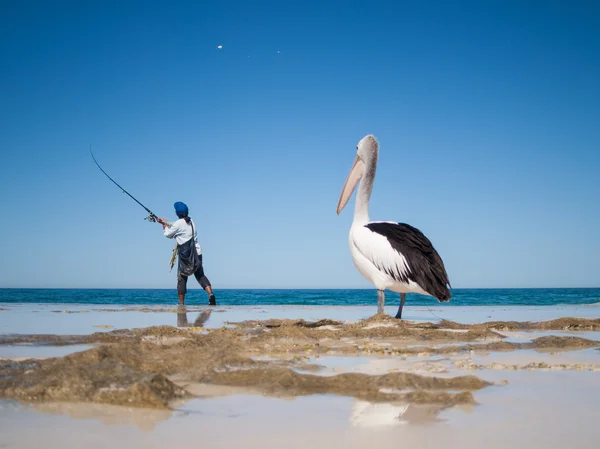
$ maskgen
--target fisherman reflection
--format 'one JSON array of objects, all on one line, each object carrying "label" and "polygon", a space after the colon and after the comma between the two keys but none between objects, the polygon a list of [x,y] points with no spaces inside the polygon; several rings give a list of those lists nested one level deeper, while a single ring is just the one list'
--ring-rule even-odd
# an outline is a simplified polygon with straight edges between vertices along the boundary
[{"label": "fisherman reflection", "polygon": [[204,323],[208,320],[211,314],[211,310],[207,310],[200,313],[196,319],[193,324],[189,324],[187,316],[187,310],[185,306],[179,306],[177,310],[177,327],[203,327]]}]

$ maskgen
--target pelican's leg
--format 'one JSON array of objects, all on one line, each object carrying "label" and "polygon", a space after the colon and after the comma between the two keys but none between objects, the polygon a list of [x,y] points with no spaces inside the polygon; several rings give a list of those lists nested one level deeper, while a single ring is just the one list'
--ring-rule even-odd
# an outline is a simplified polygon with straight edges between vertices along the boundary
[{"label": "pelican's leg", "polygon": [[384,290],[378,290],[378,305],[377,314],[382,313],[384,312],[385,296]]},{"label": "pelican's leg", "polygon": [[406,297],[406,293],[401,293],[400,295],[401,299],[398,311],[395,317],[395,318],[400,319],[401,319],[402,311],[403,307]]}]

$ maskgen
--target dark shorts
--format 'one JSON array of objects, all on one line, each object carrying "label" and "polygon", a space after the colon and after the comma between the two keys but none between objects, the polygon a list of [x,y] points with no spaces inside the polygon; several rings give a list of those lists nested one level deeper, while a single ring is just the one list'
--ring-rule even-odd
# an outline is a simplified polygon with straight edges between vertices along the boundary
[{"label": "dark shorts", "polygon": [[[203,289],[205,289],[211,285],[209,280],[205,275],[202,263],[202,253],[199,256],[200,261],[200,265],[194,274],[194,276]],[[178,271],[177,282],[177,288],[178,294],[187,294],[187,282],[188,276],[183,275]]]}]

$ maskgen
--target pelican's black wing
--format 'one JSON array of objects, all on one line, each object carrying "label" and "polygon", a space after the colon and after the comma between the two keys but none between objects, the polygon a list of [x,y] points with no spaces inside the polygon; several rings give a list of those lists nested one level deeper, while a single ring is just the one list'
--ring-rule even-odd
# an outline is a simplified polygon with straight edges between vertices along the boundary
[{"label": "pelican's black wing", "polygon": [[[371,222],[364,226],[371,231],[385,237],[393,249],[405,259],[408,266],[407,272],[403,276],[418,284],[424,290],[440,301],[448,301],[451,297],[451,287],[443,261],[428,238],[418,229],[405,223],[385,222]],[[396,279],[400,282],[406,282],[406,279]]]}]

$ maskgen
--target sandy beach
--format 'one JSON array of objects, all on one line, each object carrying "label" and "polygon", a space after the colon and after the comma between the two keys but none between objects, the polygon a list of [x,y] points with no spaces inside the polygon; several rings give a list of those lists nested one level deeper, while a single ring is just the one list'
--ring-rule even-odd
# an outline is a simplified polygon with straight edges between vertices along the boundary
[{"label": "sandy beach", "polygon": [[531,448],[593,448],[600,435],[596,420],[600,402],[600,305],[537,307],[406,307],[404,322],[385,315],[374,315],[375,307],[207,307],[124,307],[29,305],[4,305],[0,311],[0,448],[31,448],[46,444],[64,447],[200,447],[332,447],[393,447],[408,444],[420,447],[503,448],[508,445]]}]

